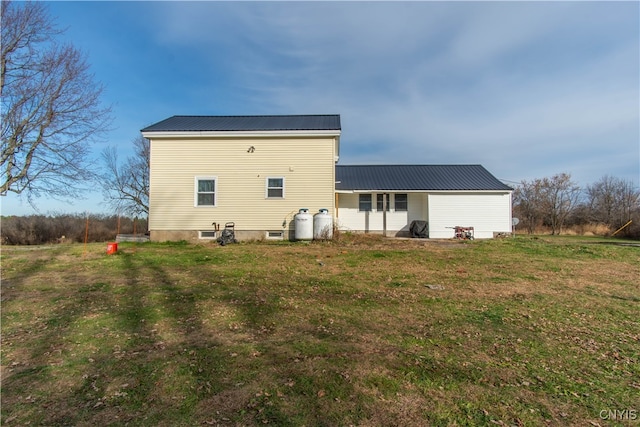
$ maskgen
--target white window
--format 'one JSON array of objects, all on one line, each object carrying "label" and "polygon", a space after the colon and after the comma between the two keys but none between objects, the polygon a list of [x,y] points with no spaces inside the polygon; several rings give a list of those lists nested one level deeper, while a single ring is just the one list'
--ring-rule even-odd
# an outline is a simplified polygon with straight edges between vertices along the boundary
[{"label": "white window", "polygon": [[395,206],[395,211],[407,211],[408,209],[407,193],[399,193],[395,194],[394,198]]},{"label": "white window", "polygon": [[372,211],[372,195],[370,194],[359,194],[359,211]]},{"label": "white window", "polygon": [[195,177],[195,198],[194,203],[196,207],[216,207],[216,199],[217,177]]},{"label": "white window", "polygon": [[[383,207],[384,203],[383,198],[386,195],[382,194],[377,194],[377,198],[376,209],[378,211],[383,211]],[[386,196],[386,210],[390,212],[390,198],[388,193]]]},{"label": "white window", "polygon": [[284,177],[266,177],[266,198],[270,199],[274,198],[281,199],[285,197],[284,184]]},{"label": "white window", "polygon": [[199,238],[202,239],[215,239],[217,236],[217,232],[214,230],[203,230],[199,231]]},{"label": "white window", "polygon": [[266,237],[267,239],[276,240],[283,240],[284,236],[284,232],[282,231],[267,231],[266,233]]}]

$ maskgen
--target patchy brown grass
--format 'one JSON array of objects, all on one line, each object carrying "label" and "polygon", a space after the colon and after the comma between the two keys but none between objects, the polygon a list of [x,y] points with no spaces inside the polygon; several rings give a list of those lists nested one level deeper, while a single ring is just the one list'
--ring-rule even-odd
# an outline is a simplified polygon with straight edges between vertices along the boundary
[{"label": "patchy brown grass", "polygon": [[639,415],[640,363],[640,249],[600,239],[569,237],[532,237],[470,242],[389,239],[368,235],[343,236],[330,243],[250,243],[222,247],[179,244],[123,244],[118,255],[106,256],[104,245],[64,245],[31,249],[5,247],[2,254],[2,423],[42,425],[362,425],[600,425],[632,422]]}]

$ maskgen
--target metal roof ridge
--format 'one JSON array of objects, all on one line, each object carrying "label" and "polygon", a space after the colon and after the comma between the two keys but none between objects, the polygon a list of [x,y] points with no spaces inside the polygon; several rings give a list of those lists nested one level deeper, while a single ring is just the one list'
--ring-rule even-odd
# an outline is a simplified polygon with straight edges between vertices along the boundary
[{"label": "metal roof ridge", "polygon": [[366,164],[344,165],[335,165],[338,167],[373,167],[386,166],[390,167],[403,166],[444,166],[448,167],[455,166],[483,166],[480,164],[475,163],[463,164],[440,163],[434,164],[403,164],[397,163],[399,164]]}]

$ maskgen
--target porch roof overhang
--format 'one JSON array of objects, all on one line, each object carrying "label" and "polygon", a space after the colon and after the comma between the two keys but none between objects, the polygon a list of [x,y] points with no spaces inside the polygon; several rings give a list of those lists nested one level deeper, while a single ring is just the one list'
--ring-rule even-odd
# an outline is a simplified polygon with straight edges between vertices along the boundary
[{"label": "porch roof overhang", "polygon": [[336,166],[336,192],[346,191],[351,192],[474,192],[512,192],[512,188],[501,182],[480,165],[366,165],[344,166]]}]

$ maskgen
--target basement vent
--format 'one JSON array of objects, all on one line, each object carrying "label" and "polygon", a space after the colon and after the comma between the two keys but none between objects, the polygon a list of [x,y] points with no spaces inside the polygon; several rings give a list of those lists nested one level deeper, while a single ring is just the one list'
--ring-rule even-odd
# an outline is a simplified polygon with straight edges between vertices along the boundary
[{"label": "basement vent", "polygon": [[283,240],[284,234],[282,231],[267,231],[266,236],[267,239],[270,239]]},{"label": "basement vent", "polygon": [[210,230],[207,230],[203,231],[199,231],[199,238],[202,239],[215,239],[217,236],[217,232],[214,230],[208,231]]}]

